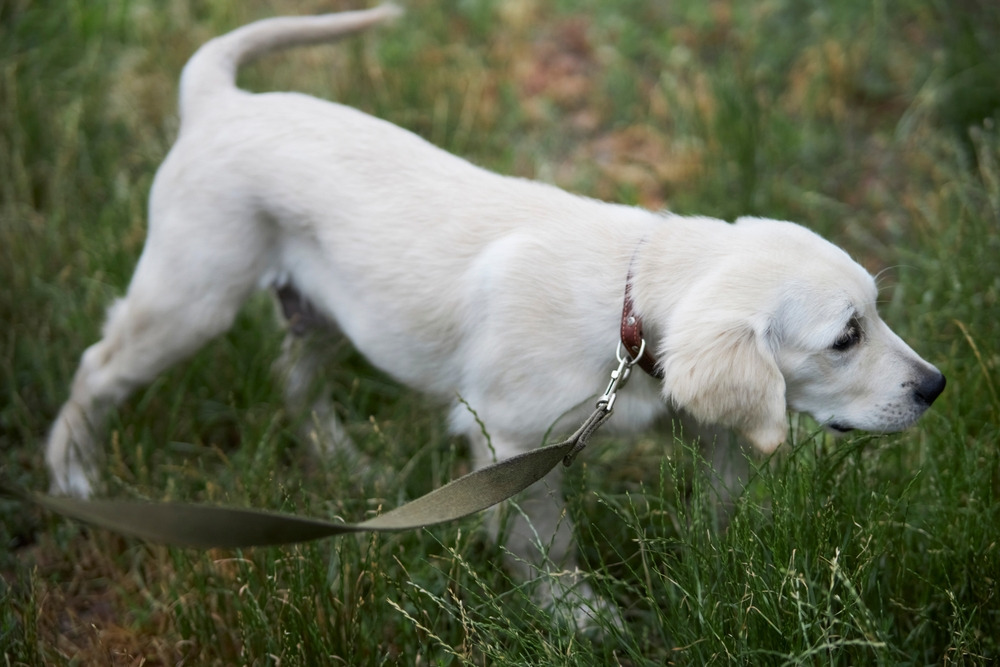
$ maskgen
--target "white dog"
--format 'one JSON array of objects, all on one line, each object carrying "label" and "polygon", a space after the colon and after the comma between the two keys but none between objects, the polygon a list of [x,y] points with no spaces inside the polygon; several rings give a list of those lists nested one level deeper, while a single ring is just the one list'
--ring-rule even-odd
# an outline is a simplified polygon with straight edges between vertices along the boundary
[{"label": "white dog", "polygon": [[[618,401],[611,426],[636,431],[677,407],[702,423],[733,429],[764,453],[776,449],[787,436],[786,410],[803,411],[834,430],[898,431],[913,424],[943,390],[946,379],[891,331],[877,315],[874,279],[841,250],[795,223],[741,218],[735,224],[648,211],[574,196],[546,184],[496,175],[440,150],[405,130],[347,107],[295,93],[250,94],[235,87],[235,74],[241,63],[272,49],[331,39],[388,19],[398,10],[382,7],[366,11],[260,21],[206,43],[187,64],[180,83],[181,130],[152,187],[148,240],[125,297],[110,309],[102,340],[86,351],[48,442],[46,457],[55,491],[89,496],[97,458],[95,442],[105,412],[138,387],[228,329],[244,301],[258,288],[277,288],[286,312],[300,325],[320,320],[335,325],[370,362],[407,385],[452,403],[451,428],[469,439],[478,465],[493,458],[476,416],[483,421],[498,459],[538,446],[549,428],[574,428],[608,381],[627,299],[626,328],[641,321],[650,354]],[[535,528],[522,518],[506,543],[522,571],[539,560],[533,534],[549,540],[554,562],[571,560],[569,526],[540,484],[522,500]]]}]

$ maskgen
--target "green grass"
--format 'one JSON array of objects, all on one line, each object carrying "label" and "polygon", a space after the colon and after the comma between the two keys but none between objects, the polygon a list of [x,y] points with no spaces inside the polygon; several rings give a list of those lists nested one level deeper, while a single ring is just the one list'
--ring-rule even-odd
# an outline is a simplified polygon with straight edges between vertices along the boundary
[{"label": "green grass", "polygon": [[[996,329],[1000,308],[1000,116],[995,78],[1000,11],[990,0],[963,2],[567,2],[413,1],[397,25],[344,43],[274,55],[243,71],[240,83],[255,90],[291,89],[339,100],[382,116],[490,169],[554,182],[590,196],[729,218],[749,212],[798,220],[833,239],[880,276],[883,315],[900,334],[948,375],[948,390],[914,429],[896,436],[830,440],[805,419],[792,419],[793,442],[771,461],[755,461],[756,475],[723,531],[695,452],[674,440],[669,424],[629,445],[600,437],[567,474],[569,505],[596,588],[620,604],[626,622],[596,641],[555,622],[498,568],[500,549],[486,539],[482,516],[413,533],[345,538],[285,548],[203,552],[144,545],[0,500],[0,651],[8,665],[95,664],[489,664],[987,664],[1000,660],[1000,362]],[[98,336],[105,306],[123,291],[142,246],[148,186],[176,131],[175,96],[179,70],[199,42],[257,17],[338,9],[338,3],[212,0],[183,3],[0,0],[0,423],[3,475],[31,487],[46,487],[40,448],[83,349]],[[469,469],[464,444],[448,436],[438,412],[341,350],[327,376],[356,441],[386,465],[365,473],[310,458],[269,374],[280,338],[267,298],[252,301],[229,334],[137,394],[112,417],[107,438],[108,495],[210,501],[356,519],[433,489]]]}]

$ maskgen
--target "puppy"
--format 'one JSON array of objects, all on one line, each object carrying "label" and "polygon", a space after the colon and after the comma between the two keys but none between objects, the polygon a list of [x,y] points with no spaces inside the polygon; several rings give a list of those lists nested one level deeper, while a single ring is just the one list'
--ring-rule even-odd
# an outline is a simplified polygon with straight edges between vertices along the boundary
[{"label": "puppy", "polygon": [[[873,278],[843,251],[796,224],[764,219],[719,220],[659,213],[578,197],[546,184],[489,173],[398,127],[345,106],[294,93],[249,94],[234,85],[239,65],[272,49],[333,39],[393,17],[398,11],[387,6],[365,11],[259,21],[206,43],[185,66],[180,85],[181,129],[151,188],[148,239],[126,295],[110,309],[102,339],[86,351],[49,437],[46,458],[55,492],[91,495],[100,426],[107,409],[229,328],[242,304],[258,288],[277,288],[286,311],[298,324],[324,322],[335,326],[369,361],[404,384],[451,403],[450,427],[468,438],[478,465],[538,446],[550,428],[573,429],[606,384],[623,328],[642,323],[643,367],[619,398],[611,427],[632,432],[677,409],[703,423],[734,430],[762,452],[771,452],[786,439],[786,410],[806,412],[833,430],[899,431],[913,424],[943,390],[946,379],[891,331],[876,312],[877,291]],[[515,519],[506,542],[512,566],[524,578],[539,564],[572,567],[569,524],[541,484],[520,501],[526,515]],[[346,439],[333,422],[332,439]]]}]

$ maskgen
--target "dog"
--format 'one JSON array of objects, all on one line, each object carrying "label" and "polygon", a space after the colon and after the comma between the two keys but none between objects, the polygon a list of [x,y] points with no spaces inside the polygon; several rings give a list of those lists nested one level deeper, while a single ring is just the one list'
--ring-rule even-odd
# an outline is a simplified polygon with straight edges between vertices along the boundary
[{"label": "dog", "polygon": [[[180,134],[157,174],[150,193],[148,238],[125,296],[110,308],[101,340],[86,350],[47,442],[46,459],[54,492],[91,496],[99,457],[96,443],[105,414],[134,390],[227,330],[251,292],[274,288],[290,321],[289,338],[316,324],[332,326],[375,366],[408,386],[451,404],[450,429],[467,437],[478,467],[540,445],[549,429],[573,428],[586,415],[607,381],[624,328],[642,332],[642,365],[617,403],[611,428],[631,433],[666,415],[679,414],[724,433],[735,432],[761,452],[772,452],[786,440],[788,410],[807,413],[833,431],[895,432],[911,426],[945,389],[944,375],[920,357],[879,318],[874,278],[842,250],[800,225],[746,217],[731,223],[704,217],[686,217],[583,198],[543,183],[491,173],[432,145],[404,129],[348,107],[296,93],[251,94],[235,87],[238,66],[273,49],[330,40],[393,18],[399,10],[383,6],[365,11],[261,20],[205,43],[188,62],[180,79]],[[571,526],[542,484],[524,493],[506,543],[516,575],[528,579],[541,562],[572,568]],[[349,440],[330,410],[328,434],[335,444]],[[298,367],[293,384],[307,385],[311,368]]]}]

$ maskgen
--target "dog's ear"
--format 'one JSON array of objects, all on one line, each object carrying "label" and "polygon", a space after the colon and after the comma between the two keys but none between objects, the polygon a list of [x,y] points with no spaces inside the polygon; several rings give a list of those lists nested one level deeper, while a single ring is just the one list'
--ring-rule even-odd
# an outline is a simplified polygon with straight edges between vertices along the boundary
[{"label": "dog's ear", "polygon": [[759,331],[749,323],[689,321],[682,324],[677,322],[667,335],[666,352],[661,358],[665,374],[663,390],[665,397],[700,421],[735,428],[762,452],[770,453],[784,441],[787,433],[785,382],[775,360],[772,342],[768,340],[767,327]]}]

